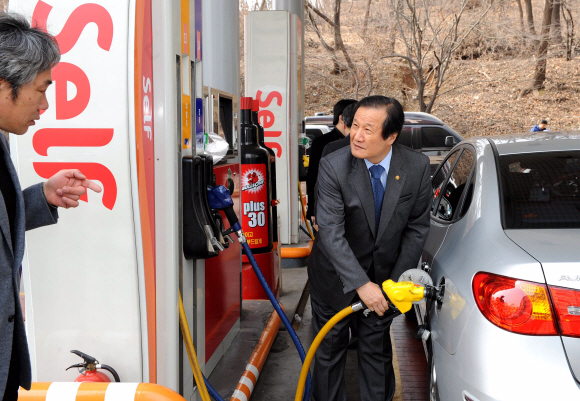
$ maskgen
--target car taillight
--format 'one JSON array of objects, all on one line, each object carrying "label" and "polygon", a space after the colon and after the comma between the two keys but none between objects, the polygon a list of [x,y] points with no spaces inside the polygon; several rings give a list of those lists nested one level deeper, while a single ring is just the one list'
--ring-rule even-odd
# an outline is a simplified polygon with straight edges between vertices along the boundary
[{"label": "car taillight", "polygon": [[488,273],[477,273],[473,280],[473,290],[477,305],[484,316],[492,323],[506,330],[520,334],[541,335],[557,335],[549,299],[545,285],[515,279]]},{"label": "car taillight", "polygon": [[562,335],[574,337],[580,337],[580,291],[571,289],[551,286],[549,286],[549,290],[552,296],[558,321]]}]

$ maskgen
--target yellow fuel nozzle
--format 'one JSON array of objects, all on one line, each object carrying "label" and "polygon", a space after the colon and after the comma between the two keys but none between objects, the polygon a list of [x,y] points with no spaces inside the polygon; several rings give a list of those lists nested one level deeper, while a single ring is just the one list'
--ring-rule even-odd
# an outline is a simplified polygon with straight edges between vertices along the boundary
[{"label": "yellow fuel nozzle", "polygon": [[382,286],[383,290],[387,295],[390,301],[403,313],[408,312],[412,307],[413,302],[421,301],[424,297],[424,287],[415,285],[413,282],[409,281],[395,282],[389,279],[383,282]]}]

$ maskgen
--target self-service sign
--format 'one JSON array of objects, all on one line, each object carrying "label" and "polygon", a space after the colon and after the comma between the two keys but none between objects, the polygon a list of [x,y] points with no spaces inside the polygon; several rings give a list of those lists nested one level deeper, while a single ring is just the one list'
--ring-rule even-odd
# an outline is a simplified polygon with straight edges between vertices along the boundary
[{"label": "self-service sign", "polygon": [[[46,91],[50,107],[41,117],[39,122],[23,136],[11,136],[11,151],[23,187],[43,181],[61,169],[76,168],[103,187],[102,194],[88,192],[77,209],[59,210],[59,224],[27,232],[27,251],[23,267],[26,302],[26,320],[34,381],[72,381],[77,373],[63,370],[71,364],[70,349],[80,349],[115,367],[123,381],[136,382],[155,380],[154,370],[150,370],[148,361],[154,358],[154,347],[148,349],[146,329],[145,285],[151,286],[153,277],[154,219],[151,215],[153,190],[153,143],[151,66],[145,61],[151,57],[150,1],[109,0],[105,1],[59,0],[10,0],[10,10],[23,15],[35,25],[45,28],[56,37],[62,54],[61,62],[52,70],[54,84]],[[149,275],[144,274],[144,264],[148,267]]]},{"label": "self-service sign", "polygon": [[297,150],[298,145],[297,100],[297,94],[292,91],[297,77],[293,68],[294,56],[291,44],[296,32],[292,30],[292,16],[286,11],[253,11],[248,14],[245,21],[245,39],[246,43],[245,62],[245,88],[246,96],[252,96],[260,102],[259,120],[264,129],[264,142],[276,153],[276,166],[277,196],[280,202],[277,208],[280,215],[280,243],[285,244],[297,242],[299,221]]}]

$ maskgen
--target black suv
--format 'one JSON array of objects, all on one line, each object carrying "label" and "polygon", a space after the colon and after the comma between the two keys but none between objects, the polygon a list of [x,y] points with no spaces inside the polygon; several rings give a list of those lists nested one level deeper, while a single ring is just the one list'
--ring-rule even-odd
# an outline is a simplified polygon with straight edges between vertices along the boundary
[{"label": "black suv", "polygon": [[[431,162],[431,173],[433,173],[439,164],[445,157],[452,147],[464,139],[460,135],[438,118],[430,114],[422,112],[405,112],[405,122],[401,133],[395,142],[421,152],[428,156]],[[305,117],[306,131],[306,135],[315,137],[321,134],[316,130],[312,130],[312,125],[325,125],[332,128],[333,115],[319,116]]]}]

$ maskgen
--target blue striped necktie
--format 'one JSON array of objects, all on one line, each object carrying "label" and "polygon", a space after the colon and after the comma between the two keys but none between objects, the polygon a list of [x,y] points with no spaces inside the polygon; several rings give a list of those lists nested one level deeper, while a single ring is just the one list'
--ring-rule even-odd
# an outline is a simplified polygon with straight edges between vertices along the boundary
[{"label": "blue striped necktie", "polygon": [[369,168],[372,177],[371,180],[373,192],[374,201],[375,209],[375,235],[379,236],[378,235],[378,230],[380,219],[381,212],[385,189],[380,179],[381,175],[385,171],[383,166],[379,165],[374,165]]}]

